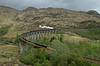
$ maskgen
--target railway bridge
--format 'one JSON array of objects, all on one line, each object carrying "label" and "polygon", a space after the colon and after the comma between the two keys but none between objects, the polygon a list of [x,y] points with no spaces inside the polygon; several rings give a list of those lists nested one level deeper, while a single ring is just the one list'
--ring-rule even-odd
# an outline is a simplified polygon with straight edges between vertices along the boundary
[{"label": "railway bridge", "polygon": [[[43,48],[52,50],[53,49],[45,45],[41,44],[40,44],[34,41],[36,40],[43,39],[41,38],[51,36],[57,34],[61,34],[61,29],[44,29],[42,30],[37,30],[24,33],[19,36],[20,42],[19,44],[20,48],[20,53],[21,53],[26,50],[28,49],[27,46],[31,46],[35,48]],[[83,57],[83,59],[87,60],[85,61],[93,62],[99,64],[100,64],[100,59],[88,57]],[[82,31],[85,30],[89,30],[87,29],[81,29]],[[75,31],[78,29],[74,29]],[[66,29],[69,30],[71,29]],[[73,30],[72,29],[72,31],[73,31]]]}]

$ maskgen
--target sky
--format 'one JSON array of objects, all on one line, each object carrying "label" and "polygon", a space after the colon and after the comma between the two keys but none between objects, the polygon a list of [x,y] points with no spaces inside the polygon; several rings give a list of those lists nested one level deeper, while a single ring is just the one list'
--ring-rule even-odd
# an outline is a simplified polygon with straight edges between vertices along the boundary
[{"label": "sky", "polygon": [[74,10],[79,10],[83,11],[86,10],[84,11],[91,10],[95,10],[99,12],[100,12],[100,0],[0,0],[0,5],[12,7],[18,9],[24,9],[31,6],[33,7],[42,8],[52,7],[57,8],[64,8]]}]

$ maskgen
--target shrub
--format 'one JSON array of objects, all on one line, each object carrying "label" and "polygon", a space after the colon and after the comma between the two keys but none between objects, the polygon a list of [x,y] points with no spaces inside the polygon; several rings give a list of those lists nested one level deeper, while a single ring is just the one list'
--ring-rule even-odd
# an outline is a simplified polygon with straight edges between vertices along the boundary
[{"label": "shrub", "polygon": [[[63,42],[63,36],[57,36],[55,37],[56,39],[53,38],[47,39],[40,40],[40,42],[49,44],[49,43],[52,45],[47,45],[50,47],[56,50],[51,52],[53,53],[46,52],[42,49],[31,48],[22,55],[20,60],[24,63],[27,64],[37,66],[93,66],[91,65],[95,66],[99,66],[94,63],[91,63],[87,62],[84,60],[83,59],[84,56],[89,56],[87,55],[96,56],[96,55],[100,56],[98,52],[99,52],[100,45],[99,45],[100,43],[97,43],[96,45],[95,41],[93,45],[91,42],[90,42],[86,44],[82,43],[81,44],[73,43],[67,43]],[[91,52],[94,51],[98,53]],[[52,39],[51,43],[50,41]]]},{"label": "shrub", "polygon": [[10,26],[4,26],[6,27],[1,27],[0,30],[0,36],[2,36],[6,34],[7,34],[8,30],[9,30]]},{"label": "shrub", "polygon": [[29,64],[37,66],[48,66],[51,64],[48,65],[49,61],[47,60],[49,59],[48,54],[43,51],[44,50],[38,49],[31,49],[33,48],[29,49],[26,53],[23,54],[25,55],[22,55],[20,61],[21,59],[21,63],[22,62],[29,65]]}]

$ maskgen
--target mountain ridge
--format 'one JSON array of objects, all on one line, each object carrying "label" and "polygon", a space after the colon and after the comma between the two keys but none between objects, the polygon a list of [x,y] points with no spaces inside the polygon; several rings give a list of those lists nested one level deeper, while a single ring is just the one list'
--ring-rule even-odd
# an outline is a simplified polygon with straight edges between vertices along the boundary
[{"label": "mountain ridge", "polygon": [[[78,28],[82,26],[79,26],[81,22],[86,22],[90,21],[91,24],[93,20],[94,21],[95,21],[96,26],[100,25],[97,23],[100,23],[100,17],[97,16],[100,16],[95,10],[95,14],[92,10],[92,14],[90,14],[91,11],[86,12],[84,11],[78,11],[70,10],[62,8],[41,8],[29,7],[25,9],[21,10],[17,10],[13,8],[6,6],[0,6],[0,15],[1,13],[0,18],[1,16],[0,21],[0,26],[4,25],[8,25],[12,24],[13,29],[20,31],[26,30],[24,31],[33,30],[36,28],[38,28],[39,25],[44,25],[51,26],[55,28],[76,28],[74,27]],[[82,27],[85,28],[87,27],[83,24]]]}]

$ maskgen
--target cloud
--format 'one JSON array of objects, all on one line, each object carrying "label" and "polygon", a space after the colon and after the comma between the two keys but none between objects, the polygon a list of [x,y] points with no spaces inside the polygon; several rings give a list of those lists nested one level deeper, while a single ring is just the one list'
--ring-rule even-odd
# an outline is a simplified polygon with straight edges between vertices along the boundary
[{"label": "cloud", "polygon": [[96,8],[99,12],[100,8],[100,0],[0,0],[0,5],[3,5],[13,7],[19,9],[23,9],[29,6],[37,7],[39,8],[43,8],[46,7],[44,8],[49,7],[56,7],[69,9],[80,10],[86,10],[95,9],[96,11]]}]

